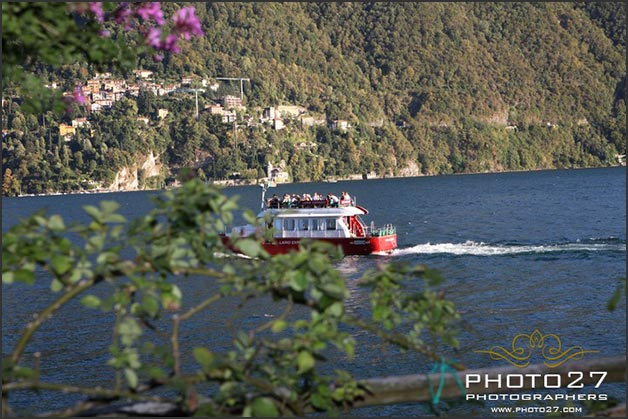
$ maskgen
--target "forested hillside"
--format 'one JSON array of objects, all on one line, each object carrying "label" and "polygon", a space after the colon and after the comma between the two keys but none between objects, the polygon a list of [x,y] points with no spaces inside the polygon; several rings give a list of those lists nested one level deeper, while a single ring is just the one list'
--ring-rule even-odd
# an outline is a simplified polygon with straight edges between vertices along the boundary
[{"label": "forested hillside", "polygon": [[[626,153],[626,85],[625,4],[618,3],[195,3],[206,36],[183,46],[183,52],[156,63],[149,57],[141,57],[136,67],[153,71],[156,80],[177,81],[194,74],[200,78],[243,77],[246,111],[240,113],[235,127],[204,111],[194,118],[194,94],[155,95],[141,91],[138,98],[126,98],[95,115],[77,107],[74,115],[24,115],[17,100],[8,100],[3,115],[3,166],[5,193],[29,193],[86,188],[97,182],[108,186],[122,166],[132,167],[153,151],[163,166],[158,178],[140,184],[157,186],[182,167],[192,167],[201,178],[225,179],[235,172],[250,179],[266,175],[266,163],[284,160],[292,181],[302,181],[369,173],[384,176],[603,166],[617,164],[617,156]],[[308,127],[288,119],[283,130],[274,130],[269,125],[244,124],[243,115],[257,119],[265,107],[296,104],[327,121],[346,120],[350,125],[346,132],[326,125]],[[78,64],[62,68],[38,68],[43,82],[71,86],[77,79],[85,82],[95,74],[92,68]],[[82,116],[89,118],[91,126],[67,142],[51,126]],[[202,109],[223,93],[239,95],[240,84],[222,81],[218,93],[207,90],[198,96]],[[3,97],[17,98],[26,93],[9,88]],[[168,109],[168,118],[158,118],[157,109]],[[149,124],[139,123],[138,116],[150,117]]]}]

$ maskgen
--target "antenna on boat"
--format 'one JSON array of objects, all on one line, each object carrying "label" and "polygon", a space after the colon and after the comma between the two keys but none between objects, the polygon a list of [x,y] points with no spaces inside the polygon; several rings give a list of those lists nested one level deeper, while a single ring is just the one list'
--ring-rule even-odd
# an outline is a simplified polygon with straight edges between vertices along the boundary
[{"label": "antenna on boat", "polygon": [[269,187],[273,187],[275,186],[273,182],[271,181],[266,182],[268,183],[263,183],[260,185],[262,189],[261,204],[261,210],[263,210],[265,206],[266,201],[265,200],[265,194],[266,192]]},{"label": "antenna on boat", "polygon": [[261,204],[261,210],[265,209],[264,208],[265,202],[265,194],[268,188],[268,184],[264,183],[260,185],[262,187]]}]

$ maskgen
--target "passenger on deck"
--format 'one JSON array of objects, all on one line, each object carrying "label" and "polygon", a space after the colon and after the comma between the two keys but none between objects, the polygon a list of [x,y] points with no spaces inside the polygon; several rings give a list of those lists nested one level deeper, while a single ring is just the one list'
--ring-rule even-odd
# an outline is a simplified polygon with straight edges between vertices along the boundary
[{"label": "passenger on deck", "polygon": [[327,196],[328,205],[331,207],[338,207],[339,205],[339,198],[334,194],[329,193]]},{"label": "passenger on deck", "polygon": [[340,202],[340,206],[350,206],[351,204],[351,199],[349,194],[347,193],[349,192],[342,192],[341,195]]},{"label": "passenger on deck", "polygon": [[280,207],[280,203],[279,198],[277,194],[274,194],[272,198],[268,200],[267,206],[270,208],[278,208]]},{"label": "passenger on deck", "polygon": [[312,197],[312,207],[317,208],[324,207],[325,205],[325,197],[324,197],[317,192],[315,192]]},{"label": "passenger on deck", "polygon": [[289,194],[284,194],[282,199],[282,203],[281,204],[282,208],[289,208],[291,204],[291,198]]},{"label": "passenger on deck", "polygon": [[291,203],[291,207],[293,208],[297,208],[300,206],[301,198],[298,194],[292,194]]}]

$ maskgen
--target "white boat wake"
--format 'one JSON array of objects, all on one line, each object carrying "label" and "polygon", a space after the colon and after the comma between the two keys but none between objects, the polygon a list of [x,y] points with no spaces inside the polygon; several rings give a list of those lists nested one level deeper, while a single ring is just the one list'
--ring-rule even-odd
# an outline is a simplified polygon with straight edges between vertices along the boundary
[{"label": "white boat wake", "polygon": [[400,256],[418,254],[444,254],[459,255],[492,256],[523,254],[536,254],[558,252],[626,252],[626,243],[615,239],[607,239],[605,240],[589,240],[585,242],[576,242],[556,244],[540,245],[502,245],[488,244],[481,242],[467,241],[463,243],[433,243],[420,244],[405,248],[397,249],[391,254],[394,256]]}]

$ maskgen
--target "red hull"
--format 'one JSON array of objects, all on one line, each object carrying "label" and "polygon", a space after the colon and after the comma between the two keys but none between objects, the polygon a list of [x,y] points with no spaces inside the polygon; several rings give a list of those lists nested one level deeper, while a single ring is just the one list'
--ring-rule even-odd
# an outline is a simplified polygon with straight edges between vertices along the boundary
[{"label": "red hull", "polygon": [[[397,247],[397,238],[396,234],[391,234],[382,236],[372,237],[340,238],[322,238],[316,240],[322,240],[342,248],[344,255],[367,255],[375,253],[389,253]],[[267,242],[263,244],[264,249],[271,255],[288,253],[290,251],[299,249],[301,239],[297,238],[277,238],[274,243]],[[228,237],[222,234],[222,241],[233,251],[237,252],[239,251],[230,245]]]}]

